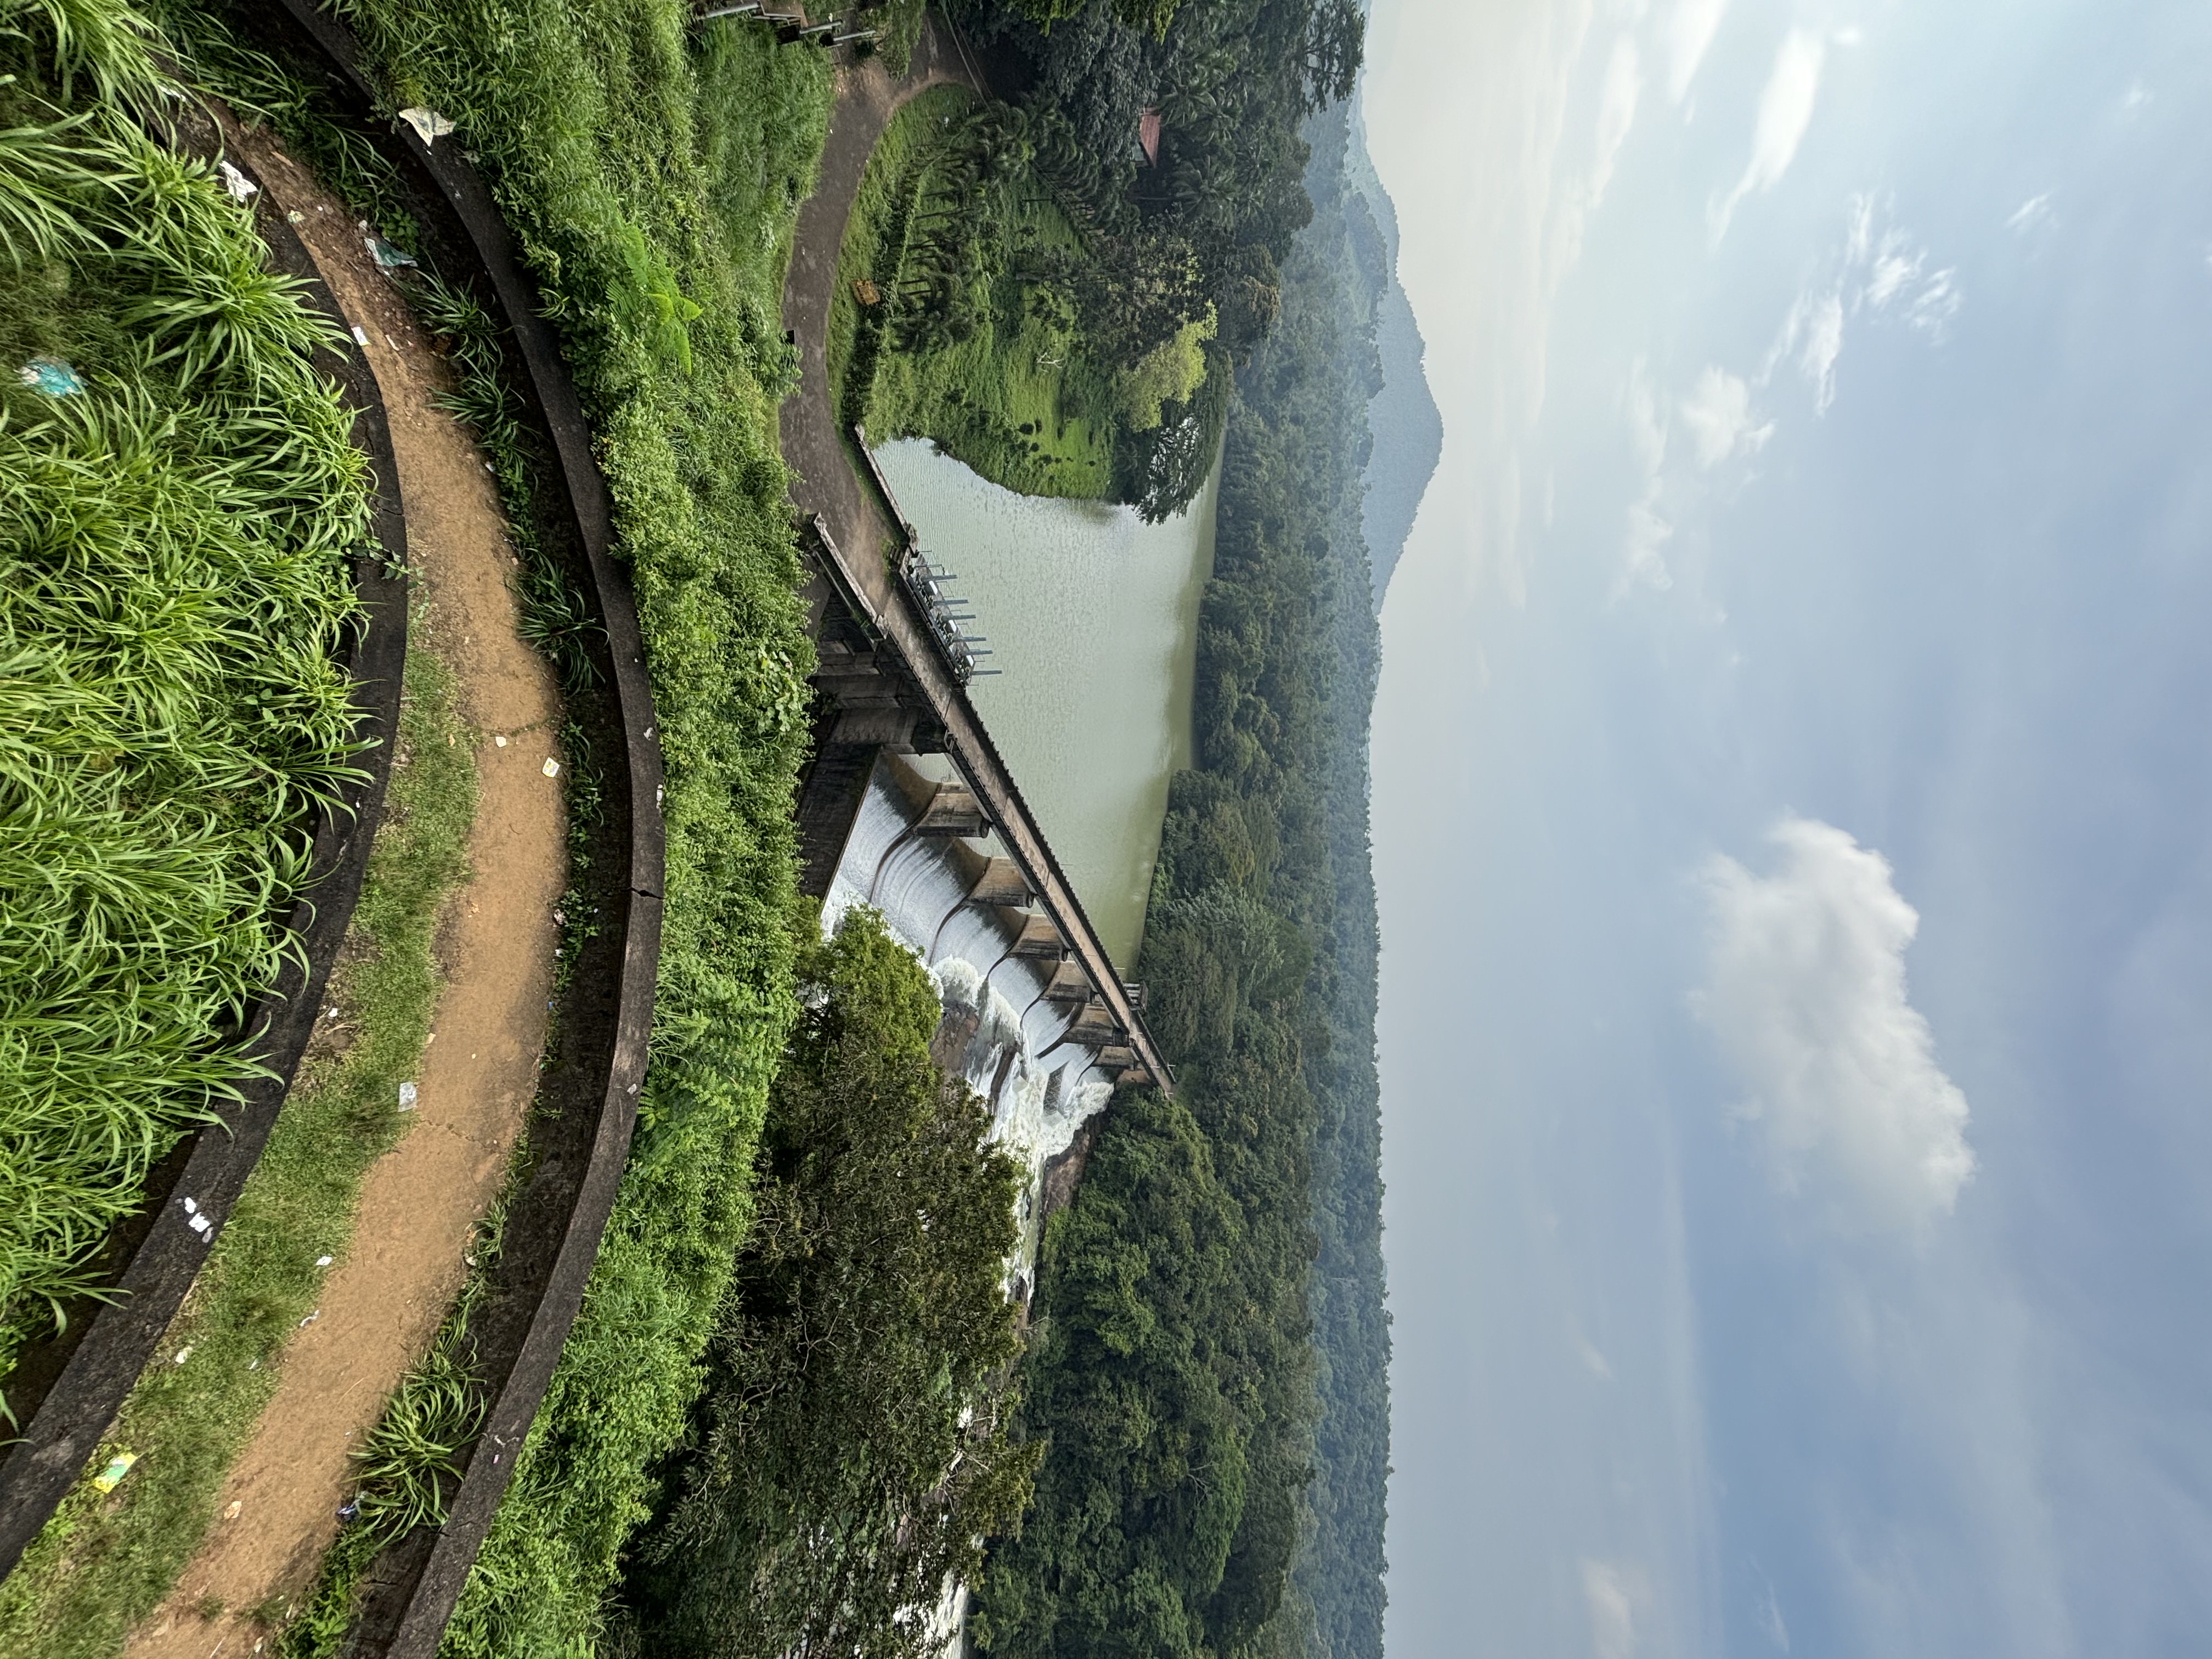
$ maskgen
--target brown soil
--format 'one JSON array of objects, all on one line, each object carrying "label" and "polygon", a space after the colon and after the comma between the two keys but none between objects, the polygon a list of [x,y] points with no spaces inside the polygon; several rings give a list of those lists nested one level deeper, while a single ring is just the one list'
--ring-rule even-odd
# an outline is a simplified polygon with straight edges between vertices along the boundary
[{"label": "brown soil", "polygon": [[557,753],[558,696],[546,667],[518,635],[511,551],[483,457],[431,399],[447,383],[443,368],[389,282],[376,271],[355,222],[264,135],[228,134],[309,248],[349,322],[367,336],[364,351],[386,402],[406,514],[418,618],[457,677],[463,716],[476,733],[478,804],[470,845],[471,878],[442,917],[437,953],[446,977],[418,1079],[418,1103],[410,1132],[365,1176],[351,1245],[330,1274],[319,1311],[288,1345],[277,1390],[216,1501],[218,1517],[164,1603],[131,1638],[131,1659],[241,1659],[265,1644],[247,1611],[305,1589],[352,1486],[349,1455],[414,1358],[425,1349],[461,1282],[472,1227],[495,1198],[534,1090],[547,1028],[558,903],[566,876],[561,785],[541,769]]}]

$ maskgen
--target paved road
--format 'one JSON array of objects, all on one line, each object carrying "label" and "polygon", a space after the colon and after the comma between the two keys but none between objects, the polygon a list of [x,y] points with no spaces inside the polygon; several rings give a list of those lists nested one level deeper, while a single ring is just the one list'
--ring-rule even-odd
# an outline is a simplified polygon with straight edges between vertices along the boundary
[{"label": "paved road", "polygon": [[879,631],[901,652],[945,732],[948,749],[986,809],[1003,842],[1151,1079],[1171,1087],[1171,1074],[963,688],[954,681],[887,569],[884,554],[894,543],[894,529],[874,490],[852,466],[839,432],[826,360],[827,326],[844,228],[871,151],[899,106],[930,85],[948,82],[978,86],[957,49],[932,20],[926,25],[904,79],[894,82],[876,58],[840,66],[836,101],[814,193],[801,207],[783,298],[783,324],[796,336],[801,356],[801,387],[779,412],[783,458],[795,473],[791,492],[795,504],[826,525],[849,582],[867,603]]},{"label": "paved road", "polygon": [[780,409],[780,433],[784,459],[799,474],[791,494],[803,510],[820,514],[855,562],[881,563],[872,556],[885,546],[890,529],[848,461],[837,425],[826,356],[828,323],[844,228],[871,153],[896,109],[929,86],[947,82],[977,86],[954,48],[930,18],[915,47],[906,77],[895,82],[875,56],[837,66],[836,99],[813,193],[800,207],[782,301],[784,327],[797,337],[801,361],[801,388]]}]

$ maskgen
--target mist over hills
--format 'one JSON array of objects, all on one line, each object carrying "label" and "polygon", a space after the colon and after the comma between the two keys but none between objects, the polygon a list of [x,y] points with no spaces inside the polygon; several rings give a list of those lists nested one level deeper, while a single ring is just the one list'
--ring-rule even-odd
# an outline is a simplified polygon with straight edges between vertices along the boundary
[{"label": "mist over hills", "polygon": [[1370,282],[1375,343],[1380,362],[1381,382],[1368,404],[1368,424],[1374,441],[1365,471],[1362,530],[1370,555],[1374,603],[1378,613],[1390,579],[1442,451],[1442,420],[1423,372],[1424,342],[1409,302],[1395,275],[1400,238],[1395,209],[1368,155],[1359,100],[1354,95],[1345,163],[1345,182],[1353,200],[1346,204],[1356,240],[1365,232],[1379,240],[1379,259],[1360,261]]}]

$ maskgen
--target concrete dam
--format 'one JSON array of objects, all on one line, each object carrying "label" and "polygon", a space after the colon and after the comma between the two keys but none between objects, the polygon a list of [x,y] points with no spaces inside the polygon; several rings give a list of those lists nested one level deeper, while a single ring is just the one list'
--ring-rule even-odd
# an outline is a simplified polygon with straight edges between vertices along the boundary
[{"label": "concrete dam", "polygon": [[995,1138],[1030,1164],[1018,1269],[1026,1286],[1052,1170],[1118,1088],[1149,1084],[1172,1091],[1174,1078],[1142,1018],[1143,988],[1122,981],[966,692],[975,664],[946,634],[911,531],[878,475],[863,534],[888,520],[889,557],[849,558],[823,517],[811,517],[802,541],[813,570],[806,592],[817,652],[815,757],[802,782],[798,811],[805,891],[823,900],[825,931],[854,904],[872,906],[928,969],[945,1010],[933,1053],[988,1103]]},{"label": "concrete dam", "polygon": [[867,904],[923,960],[945,1009],[932,1052],[945,1071],[962,1077],[990,1105],[994,1137],[1027,1164],[1030,1176],[1018,1256],[1027,1280],[1047,1171],[1070,1151],[1082,1126],[1104,1108],[1120,1083],[1145,1081],[1146,1074],[1045,912],[1032,904],[988,831],[976,835],[975,797],[946,757],[884,752],[872,766],[823,905],[823,927],[829,933],[851,905]]}]

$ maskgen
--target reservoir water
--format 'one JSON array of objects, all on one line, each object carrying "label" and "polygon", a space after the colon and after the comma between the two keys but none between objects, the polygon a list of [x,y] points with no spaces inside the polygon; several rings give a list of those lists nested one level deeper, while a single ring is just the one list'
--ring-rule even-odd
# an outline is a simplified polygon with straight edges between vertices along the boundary
[{"label": "reservoir water", "polygon": [[976,615],[968,629],[988,635],[995,676],[976,678],[970,696],[1110,956],[1125,975],[1133,971],[1172,772],[1189,763],[1196,623],[1203,586],[1212,568],[1218,471],[1185,514],[1162,525],[1145,525],[1131,507],[1021,495],[992,483],[921,440],[904,440],[874,452],[886,479],[927,556],[958,574],[953,586]]}]

